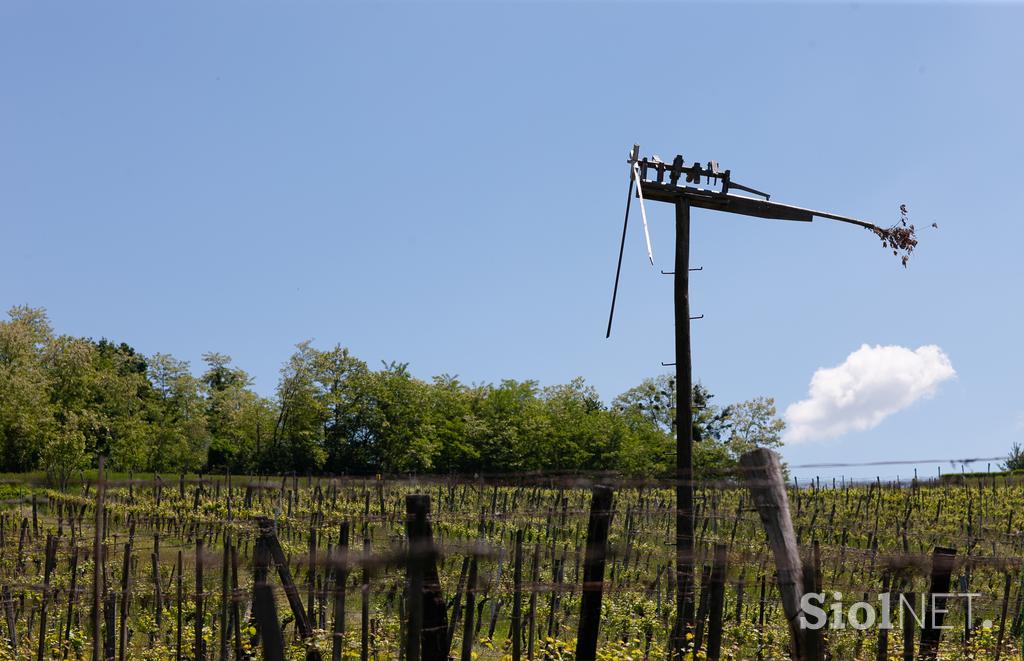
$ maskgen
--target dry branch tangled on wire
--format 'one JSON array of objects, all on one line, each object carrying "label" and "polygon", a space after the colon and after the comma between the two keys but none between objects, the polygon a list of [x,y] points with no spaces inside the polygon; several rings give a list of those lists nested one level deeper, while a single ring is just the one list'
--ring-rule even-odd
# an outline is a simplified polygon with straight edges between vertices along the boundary
[{"label": "dry branch tangled on wire", "polygon": [[899,255],[902,251],[901,263],[906,268],[910,255],[918,244],[914,224],[908,224],[908,211],[905,204],[900,204],[900,221],[888,228],[873,226],[869,228],[882,240],[883,248],[892,249],[894,255]]}]

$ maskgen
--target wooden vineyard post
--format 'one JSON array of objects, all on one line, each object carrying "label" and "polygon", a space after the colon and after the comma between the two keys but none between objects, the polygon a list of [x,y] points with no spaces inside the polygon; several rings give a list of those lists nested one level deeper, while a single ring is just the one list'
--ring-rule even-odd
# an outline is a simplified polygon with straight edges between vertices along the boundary
[{"label": "wooden vineyard post", "polygon": [[915,592],[911,592],[902,594],[900,603],[903,628],[903,661],[914,661],[914,650],[915,628],[914,624],[916,616],[915,612],[916,596]]},{"label": "wooden vineyard post", "polygon": [[515,533],[514,559],[513,582],[514,589],[511,625],[512,647],[512,661],[521,661],[522,621],[522,573],[523,529],[518,529]]},{"label": "wooden vineyard post", "polygon": [[43,661],[46,650],[46,634],[47,624],[48,602],[50,594],[50,579],[52,571],[56,565],[57,538],[48,533],[46,542],[45,555],[44,579],[42,597],[42,604],[40,610],[40,628],[37,661]]},{"label": "wooden vineyard post", "polygon": [[104,602],[104,620],[105,624],[104,639],[104,656],[107,661],[114,661],[116,652],[116,595],[115,591],[108,588],[105,593]]},{"label": "wooden vineyard post", "polygon": [[799,658],[803,648],[803,633],[799,626],[800,600],[803,594],[802,564],[789,511],[789,507],[781,465],[777,454],[763,447],[741,455],[739,461],[743,477],[759,515],[774,555],[779,590],[785,615],[788,622],[792,641],[792,658]]},{"label": "wooden vineyard post", "polygon": [[238,544],[232,546],[231,551],[232,610],[233,632],[235,648],[235,656],[236,660],[244,659],[243,652],[241,628],[240,596],[238,578]]},{"label": "wooden vineyard post", "polygon": [[369,564],[366,560],[370,550],[370,540],[368,528],[364,523],[363,555],[364,554],[362,569],[361,600],[361,625],[360,656],[360,661],[368,661],[369,651],[369,602],[371,571]]},{"label": "wooden vineyard post", "polygon": [[926,599],[925,620],[922,628],[919,652],[919,658],[923,661],[933,661],[937,659],[939,643],[945,614],[946,596],[937,596],[948,594],[950,590],[951,576],[956,552],[955,548],[935,547],[933,551],[930,588]]},{"label": "wooden vineyard post", "polygon": [[264,661],[284,661],[284,641],[280,627],[272,588],[265,581],[254,584],[253,592],[255,617],[262,639]]},{"label": "wooden vineyard post", "polygon": [[[876,661],[887,661],[889,657],[888,649],[889,633],[889,629],[884,627],[879,627],[876,650]],[[883,580],[882,593],[889,596],[889,603],[892,604],[894,593],[891,589],[892,581],[892,577],[891,572],[887,571],[883,575]]]},{"label": "wooden vineyard post", "polygon": [[745,583],[746,577],[745,570],[741,569],[741,573],[737,584],[736,595],[735,622],[737,625],[741,625],[744,604],[745,588]]},{"label": "wooden vineyard post", "polygon": [[727,546],[723,544],[716,544],[714,550],[714,557],[711,577],[710,600],[710,619],[707,650],[707,660],[716,661],[720,658],[723,626],[725,577],[727,570]]},{"label": "wooden vineyard post", "polygon": [[5,620],[7,628],[7,639],[13,653],[17,650],[18,640],[16,626],[16,621],[13,595],[7,585],[3,585],[0,589],[0,600],[2,600]]},{"label": "wooden vineyard post", "polygon": [[577,661],[595,661],[600,622],[603,585],[608,533],[612,516],[613,493],[610,488],[603,486],[595,486],[592,491],[590,511],[587,533],[587,540],[576,654]]},{"label": "wooden vineyard post", "polygon": [[1024,571],[1022,571],[1018,585],[1016,598],[1014,608],[1014,616],[1010,631],[1011,637],[1016,638],[1020,637],[1022,626],[1022,616],[1024,616],[1024,609],[1022,609],[1022,600],[1024,600]]},{"label": "wooden vineyard post", "polygon": [[1012,583],[1012,577],[1009,571],[1006,570],[1004,578],[1004,590],[1002,602],[999,628],[996,648],[995,661],[1000,661],[1005,636],[1006,622]]},{"label": "wooden vineyard post", "polygon": [[[806,661],[819,661],[824,658],[824,642],[821,629],[807,629],[802,632],[803,636],[801,657]],[[818,543],[814,541],[814,554],[803,564],[803,577],[804,589],[811,593],[821,594],[820,575],[820,567],[818,561]]]},{"label": "wooden vineyard post", "polygon": [[527,657],[530,661],[534,661],[534,651],[537,628],[536,622],[537,608],[537,594],[539,579],[540,551],[539,543],[534,549],[533,560],[531,568],[531,588],[529,604],[529,627],[527,649]]},{"label": "wooden vineyard post", "polygon": [[195,564],[195,583],[196,587],[195,600],[194,629],[194,660],[199,661],[205,660],[205,642],[203,638],[204,606],[203,577],[203,561],[204,541],[202,537],[197,537],[196,541]]},{"label": "wooden vineyard post", "polygon": [[131,584],[131,564],[132,542],[130,537],[129,541],[124,544],[124,552],[120,604],[119,637],[119,661],[125,661],[127,652],[128,640],[128,620],[130,608]]},{"label": "wooden vineyard post", "polygon": [[225,531],[223,537],[223,550],[221,570],[221,594],[219,636],[219,661],[229,661],[229,623],[230,613],[229,609],[230,603],[230,567],[231,539],[230,532]]},{"label": "wooden vineyard post", "polygon": [[182,661],[183,657],[183,578],[182,574],[183,570],[183,552],[181,548],[177,552],[177,559],[175,581],[176,579],[176,599],[177,603],[176,610],[176,661]]},{"label": "wooden vineyard post", "polygon": [[163,599],[159,568],[160,558],[160,537],[159,533],[154,533],[154,547],[151,556],[151,568],[154,596],[154,611],[156,631],[160,631],[162,623]]},{"label": "wooden vineyard post", "polygon": [[434,546],[430,518],[430,496],[423,494],[406,495],[406,527],[408,543],[407,568],[409,583],[408,615],[409,625],[406,646],[407,661],[444,661],[448,658],[447,639],[447,612],[441,589],[437,566],[437,552]]},{"label": "wooden vineyard post", "polygon": [[[414,548],[414,541],[410,530],[407,541],[407,594],[405,615],[407,619],[407,624],[405,630],[406,661],[419,661],[422,649],[423,611],[425,572],[423,567],[424,561],[419,557],[422,552],[419,547]],[[415,515],[411,509],[418,507],[422,504],[411,500],[411,495],[407,500],[407,528],[411,526],[411,521]]]},{"label": "wooden vineyard post", "polygon": [[308,639],[312,633],[312,629],[308,619],[289,569],[287,559],[273,529],[273,522],[266,518],[259,519],[260,536],[269,552],[277,571],[295,620],[296,627],[303,639]]},{"label": "wooden vineyard post", "polygon": [[310,518],[310,524],[308,540],[308,556],[307,587],[307,619],[311,624],[316,622],[315,607],[315,594],[317,551],[317,536],[316,519],[315,515]]},{"label": "wooden vineyard post", "polygon": [[452,605],[452,611],[448,621],[448,626],[446,636],[446,647],[451,650],[456,628],[462,613],[462,608],[463,604],[462,597],[468,572],[470,557],[466,555],[463,559],[458,582],[456,589],[451,601]]},{"label": "wooden vineyard post", "polygon": [[474,636],[475,599],[478,569],[477,564],[478,563],[476,554],[474,553],[470,561],[469,570],[466,589],[464,630],[462,644],[461,657],[461,661],[472,661],[472,651]]},{"label": "wooden vineyard post", "polygon": [[340,661],[343,649],[345,626],[345,591],[348,572],[349,522],[344,520],[340,525],[337,556],[334,560],[334,574],[335,578],[334,595],[334,613],[332,649],[332,661]]},{"label": "wooden vineyard post", "polygon": [[98,472],[94,530],[93,561],[94,559],[92,604],[93,620],[93,640],[92,661],[100,661],[102,657],[102,629],[101,591],[103,559],[102,532],[105,490],[104,471],[105,458],[101,455],[98,460]]},{"label": "wooden vineyard post", "polygon": [[708,596],[710,591],[711,573],[711,568],[705,564],[701,568],[701,576],[700,589],[696,615],[695,625],[692,642],[693,651],[696,652],[700,650],[703,645],[708,606]]}]

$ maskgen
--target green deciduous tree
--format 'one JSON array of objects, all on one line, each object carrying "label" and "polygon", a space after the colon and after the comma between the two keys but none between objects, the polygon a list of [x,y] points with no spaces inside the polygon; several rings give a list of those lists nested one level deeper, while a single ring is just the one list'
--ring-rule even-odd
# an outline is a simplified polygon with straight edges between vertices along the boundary
[{"label": "green deciduous tree", "polygon": [[43,440],[53,430],[53,418],[49,392],[50,379],[44,364],[44,353],[53,333],[44,310],[17,305],[8,311],[9,321],[0,322],[0,471],[23,471],[35,468],[39,460],[39,448]]},{"label": "green deciduous tree", "polygon": [[210,436],[207,414],[207,404],[203,395],[203,383],[191,374],[188,363],[165,354],[156,354],[149,359],[149,375],[154,388],[155,395],[151,412],[151,453],[148,464],[149,469],[156,471],[197,471],[206,462]]},{"label": "green deciduous tree", "polygon": [[727,445],[731,454],[737,458],[741,455],[756,448],[776,448],[782,445],[781,437],[786,425],[777,415],[774,399],[769,397],[757,397],[737,404],[730,407],[730,432]]},{"label": "green deciduous tree", "polygon": [[[447,374],[426,381],[413,376],[406,363],[391,362],[374,371],[339,344],[321,351],[308,341],[300,343],[283,367],[274,398],[254,393],[250,376],[223,353],[204,353],[205,371],[196,378],[187,362],[159,353],[146,358],[124,343],[54,335],[43,309],[13,307],[0,328],[0,467],[6,470],[45,469],[58,484],[102,453],[116,470],[341,473],[611,471],[643,476],[671,474],[675,463],[675,381],[669,374],[647,379],[606,404],[583,378],[543,388],[532,379],[468,385]],[[690,394],[694,412],[694,458],[699,478],[729,477],[739,454],[757,446],[778,447],[783,426],[770,398],[758,398],[728,407],[717,406],[708,390],[697,383]]]},{"label": "green deciduous tree", "polygon": [[1006,459],[1002,464],[1002,470],[1007,471],[1020,470],[1024,470],[1024,448],[1018,443],[1014,443],[1011,447],[1010,451]]}]

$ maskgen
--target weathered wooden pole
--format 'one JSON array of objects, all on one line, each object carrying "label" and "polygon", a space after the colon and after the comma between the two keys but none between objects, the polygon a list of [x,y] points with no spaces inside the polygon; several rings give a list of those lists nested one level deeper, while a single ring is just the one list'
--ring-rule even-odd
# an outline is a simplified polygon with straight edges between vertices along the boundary
[{"label": "weathered wooden pole", "polygon": [[408,601],[409,625],[406,652],[408,661],[444,661],[448,658],[447,639],[447,612],[441,589],[436,563],[437,553],[433,542],[430,518],[430,496],[422,494],[406,495],[408,554],[409,597]]},{"label": "weathered wooden pole", "polygon": [[533,560],[531,570],[531,591],[529,603],[529,622],[527,652],[527,657],[529,661],[534,661],[534,651],[537,627],[536,623],[537,609],[537,593],[539,581],[540,551],[541,545],[537,544],[534,549]]},{"label": "weathered wooden pole", "polygon": [[101,455],[98,460],[98,470],[96,504],[94,528],[93,566],[93,606],[93,640],[92,661],[99,661],[102,657],[102,650],[101,646],[102,636],[101,627],[102,623],[101,594],[103,559],[102,532],[105,490],[104,469],[105,458]]},{"label": "weathered wooden pole", "polygon": [[129,541],[125,543],[124,550],[120,603],[119,636],[119,661],[125,661],[128,643],[128,621],[130,608],[131,588],[131,564],[132,542],[130,537]]},{"label": "weathered wooden pole", "polygon": [[446,636],[446,646],[450,650],[454,639],[455,631],[462,613],[462,595],[464,590],[470,562],[470,555],[463,558],[457,587],[451,600],[452,606],[452,610],[448,622],[448,628]]},{"label": "weathered wooden pole", "polygon": [[[78,586],[77,581],[79,549],[72,541],[72,551],[70,573],[70,585],[68,593],[66,624],[63,637],[64,643],[62,647],[62,659],[67,657],[69,649],[69,641],[71,632],[71,628],[74,621],[75,609],[78,599]],[[74,522],[72,518],[72,538],[74,538]]]},{"label": "weathered wooden pole", "polygon": [[686,642],[687,633],[693,630],[694,574],[694,494],[692,452],[693,437],[691,340],[688,288],[690,228],[690,204],[681,198],[675,204],[676,235],[675,242],[674,299],[676,372],[676,517],[676,583],[678,587],[676,595],[677,621],[670,647],[674,658],[678,658]]},{"label": "weathered wooden pole", "polygon": [[7,638],[11,648],[12,652],[16,652],[18,648],[18,639],[16,627],[16,618],[14,604],[14,598],[8,586],[4,584],[0,589],[0,602],[3,605],[4,615],[7,627]]},{"label": "weathered wooden pole", "polygon": [[229,661],[229,645],[230,637],[229,633],[230,603],[230,570],[231,536],[229,531],[225,530],[223,538],[223,550],[221,570],[221,592],[219,638],[219,661]]},{"label": "weathered wooden pole", "polygon": [[341,661],[345,631],[345,591],[348,573],[349,521],[344,521],[340,524],[339,535],[339,542],[334,567],[335,584],[334,589],[334,604],[332,638],[332,661]]},{"label": "weathered wooden pole", "polygon": [[240,599],[238,575],[238,544],[231,547],[232,615],[233,633],[235,648],[235,656],[236,660],[244,659],[241,629],[241,618]]},{"label": "weathered wooden pole", "polygon": [[154,615],[156,628],[156,632],[160,631],[162,623],[163,599],[159,568],[160,560],[160,534],[154,532],[154,543],[153,550],[150,556],[154,598]]},{"label": "weathered wooden pole", "polygon": [[778,455],[770,450],[759,448],[742,455],[739,460],[743,477],[766,532],[769,545],[773,550],[779,589],[785,615],[789,624],[792,642],[792,656],[798,659],[803,648],[803,633],[798,621],[800,614],[800,601],[803,594],[803,569],[790,514],[781,465]]},{"label": "weathered wooden pole", "polygon": [[[269,552],[275,566],[284,591],[295,619],[296,628],[303,639],[308,639],[312,634],[312,626],[302,605],[298,590],[291,575],[287,558],[274,531],[273,522],[267,518],[258,518],[258,524],[260,537],[263,541],[265,550]],[[311,653],[316,651],[311,649]]]},{"label": "weathered wooden pole", "polygon": [[[888,647],[889,637],[889,628],[883,627],[879,627],[876,649],[876,661],[887,661],[889,657]],[[888,570],[883,573],[883,579],[882,594],[889,594],[890,604],[894,601],[895,592],[891,591],[892,581],[892,573]]]},{"label": "weathered wooden pole", "polygon": [[[367,560],[370,549],[370,539],[368,529],[364,523],[363,558],[361,577],[361,622],[360,661],[368,661],[369,651],[369,599],[371,574],[372,570]],[[367,497],[367,505],[369,501]]]},{"label": "weathered wooden pole", "polygon": [[901,599],[900,604],[903,629],[903,650],[902,657],[903,661],[914,661],[915,620],[916,616],[914,613],[916,601],[916,595],[913,591],[908,593],[901,593]]},{"label": "weathered wooden pole", "polygon": [[56,566],[56,555],[58,539],[49,533],[46,540],[44,567],[44,579],[40,612],[40,623],[37,659],[42,661],[47,651],[47,617],[49,605],[51,573]]},{"label": "weathered wooden pole", "polygon": [[477,565],[477,555],[474,553],[471,558],[468,574],[465,601],[465,612],[464,629],[461,654],[461,661],[472,661],[472,651],[475,631],[474,627],[475,601],[478,568]]},{"label": "weathered wooden pole", "polygon": [[[821,661],[825,658],[824,651],[824,641],[821,629],[807,629],[802,631],[802,643],[801,658],[805,661]],[[816,553],[804,562],[803,571],[803,579],[804,589],[812,593],[821,593],[821,587],[818,579],[819,573]]]},{"label": "weathered wooden pole", "polygon": [[203,570],[204,540],[201,536],[196,538],[195,563],[195,583],[196,587],[194,623],[194,645],[193,658],[197,661],[203,661],[205,657],[205,642],[203,636],[204,612],[204,589]]},{"label": "weathered wooden pole", "polygon": [[519,529],[515,532],[514,555],[513,588],[513,601],[511,621],[512,661],[521,661],[522,621],[522,572],[523,530]]},{"label": "weathered wooden pole", "polygon": [[259,582],[254,585],[253,596],[255,616],[261,636],[263,648],[263,660],[268,661],[284,661],[284,642],[279,623],[273,591],[269,584],[265,582]]},{"label": "weathered wooden pole", "polygon": [[613,493],[610,488],[603,486],[595,486],[592,491],[583,579],[579,625],[575,660],[580,661],[592,661],[596,659],[597,643],[599,632],[605,561],[607,550],[607,540],[612,514]]},{"label": "weathered wooden pole", "polygon": [[183,552],[180,548],[177,552],[177,559],[175,580],[176,582],[176,633],[175,656],[176,661],[182,661],[183,657]]},{"label": "weathered wooden pole", "polygon": [[931,661],[937,658],[939,645],[945,613],[946,596],[950,591],[951,576],[956,553],[955,549],[943,547],[935,547],[933,551],[930,586],[926,601],[925,620],[921,633],[919,652],[919,658],[923,661]]},{"label": "weathered wooden pole", "polygon": [[1012,578],[1010,572],[1006,570],[1005,575],[1004,591],[1002,601],[999,630],[996,647],[995,661],[1000,661],[1006,630],[1006,622],[1012,582]]},{"label": "weathered wooden pole", "polygon": [[712,661],[718,661],[721,655],[724,609],[724,592],[727,567],[727,544],[716,544],[714,548],[714,556],[711,576],[709,618],[709,629],[707,647],[707,660]]}]

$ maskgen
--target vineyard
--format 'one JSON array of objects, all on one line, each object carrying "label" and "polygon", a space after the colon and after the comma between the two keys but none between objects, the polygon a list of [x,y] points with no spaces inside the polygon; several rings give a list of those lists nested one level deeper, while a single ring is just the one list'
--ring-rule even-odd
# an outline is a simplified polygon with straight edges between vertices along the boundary
[{"label": "vineyard", "polygon": [[[432,479],[115,475],[101,480],[94,475],[62,490],[17,478],[0,485],[4,505],[0,517],[0,658],[37,659],[418,659],[594,659],[583,647],[596,644],[596,659],[666,659],[675,610],[675,500],[670,484],[626,482],[605,476]],[[845,606],[861,600],[877,604],[881,595],[935,592],[936,548],[956,551],[946,569],[952,592],[974,592],[972,621],[966,622],[964,600],[949,600],[943,631],[921,628],[894,605],[891,628],[833,628],[847,615],[829,611],[829,626],[820,632],[821,659],[897,659],[927,657],[933,638],[941,659],[1017,659],[1024,588],[1019,575],[1024,487],[995,474],[956,481],[786,484],[790,514],[807,575],[826,594],[825,611],[838,591]],[[771,550],[751,492],[741,483],[697,485],[694,629],[686,634],[688,658],[789,659],[790,637]]]}]

